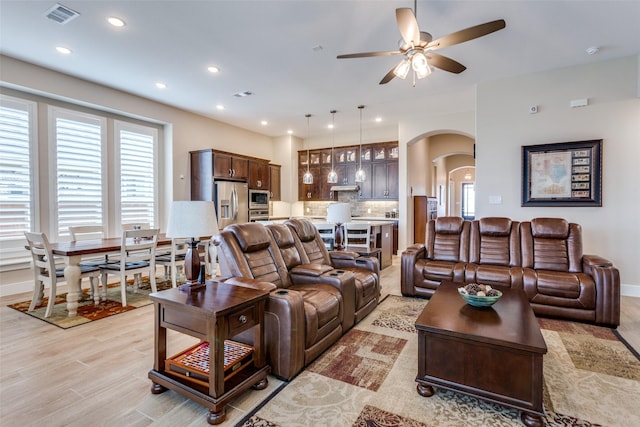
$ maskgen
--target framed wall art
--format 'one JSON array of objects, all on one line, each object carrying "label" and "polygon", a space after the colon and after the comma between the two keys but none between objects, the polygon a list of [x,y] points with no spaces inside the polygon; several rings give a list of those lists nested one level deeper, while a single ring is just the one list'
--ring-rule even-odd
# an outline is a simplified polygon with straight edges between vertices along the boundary
[{"label": "framed wall art", "polygon": [[602,206],[601,188],[602,180],[602,140],[584,141],[522,146],[522,206]]}]

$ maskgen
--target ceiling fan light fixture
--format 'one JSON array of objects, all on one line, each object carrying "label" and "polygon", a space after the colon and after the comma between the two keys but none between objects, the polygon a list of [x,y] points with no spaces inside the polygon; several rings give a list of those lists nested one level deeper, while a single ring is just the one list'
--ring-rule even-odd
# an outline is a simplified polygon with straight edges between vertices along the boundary
[{"label": "ceiling fan light fixture", "polygon": [[430,75],[432,70],[431,69],[427,64],[424,68],[417,70],[415,70],[416,76],[418,79],[422,79]]},{"label": "ceiling fan light fixture", "polygon": [[404,59],[396,66],[393,72],[394,75],[399,78],[404,79],[405,79],[408,74],[409,71],[411,66],[411,61],[410,63],[409,59]]},{"label": "ceiling fan light fixture", "polygon": [[427,59],[423,52],[416,52],[411,58],[411,64],[414,71],[418,72],[428,67]]}]

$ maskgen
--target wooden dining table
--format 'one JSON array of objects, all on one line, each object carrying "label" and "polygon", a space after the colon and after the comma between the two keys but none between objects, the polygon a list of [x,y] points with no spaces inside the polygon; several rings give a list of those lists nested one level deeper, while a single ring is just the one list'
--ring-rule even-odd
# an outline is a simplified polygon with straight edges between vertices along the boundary
[{"label": "wooden dining table", "polygon": [[[68,286],[67,301],[68,317],[76,317],[78,305],[81,297],[81,286],[80,279],[81,271],[80,264],[83,257],[99,254],[111,254],[120,253],[122,244],[122,237],[113,237],[115,238],[91,239],[72,242],[65,242],[51,243],[52,254],[62,257],[65,263],[64,272],[64,276]],[[164,233],[158,235],[157,247],[171,246],[171,239],[166,237]]]}]

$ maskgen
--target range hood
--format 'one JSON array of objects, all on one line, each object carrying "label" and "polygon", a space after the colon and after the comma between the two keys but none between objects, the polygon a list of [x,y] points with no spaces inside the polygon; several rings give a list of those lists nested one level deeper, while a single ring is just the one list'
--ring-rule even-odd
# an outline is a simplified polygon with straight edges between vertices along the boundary
[{"label": "range hood", "polygon": [[359,191],[360,187],[357,185],[335,185],[331,187],[330,191],[355,191]]}]

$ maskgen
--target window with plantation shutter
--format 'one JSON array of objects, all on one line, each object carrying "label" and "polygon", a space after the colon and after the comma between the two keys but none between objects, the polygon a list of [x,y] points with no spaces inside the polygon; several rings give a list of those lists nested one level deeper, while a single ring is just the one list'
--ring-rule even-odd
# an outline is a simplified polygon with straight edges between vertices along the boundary
[{"label": "window with plantation shutter", "polygon": [[121,223],[148,223],[153,227],[155,226],[157,193],[156,176],[156,157],[157,131],[152,128],[121,122],[116,122],[115,127],[119,145],[120,167],[120,209]]},{"label": "window with plantation shutter", "polygon": [[105,119],[87,114],[54,109],[53,116],[55,127],[54,133],[55,143],[55,221],[54,228],[56,237],[64,237],[69,235],[68,226],[85,225],[103,225],[103,213],[104,199],[102,142]]},{"label": "window with plantation shutter", "polygon": [[0,101],[0,246],[4,247],[21,245],[24,240],[24,232],[32,230],[34,214],[34,181],[33,176],[35,145],[35,138],[33,128],[35,103],[6,96],[1,96]]}]

